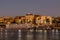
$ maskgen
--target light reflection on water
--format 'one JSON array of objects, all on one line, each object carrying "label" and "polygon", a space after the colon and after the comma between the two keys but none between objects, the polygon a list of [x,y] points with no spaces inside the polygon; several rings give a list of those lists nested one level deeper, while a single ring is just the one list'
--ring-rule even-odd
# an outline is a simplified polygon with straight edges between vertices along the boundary
[{"label": "light reflection on water", "polygon": [[16,30],[10,29],[12,30],[0,29],[0,40],[60,40],[60,30],[55,31],[57,30],[44,30],[32,31],[20,30],[14,29]]}]

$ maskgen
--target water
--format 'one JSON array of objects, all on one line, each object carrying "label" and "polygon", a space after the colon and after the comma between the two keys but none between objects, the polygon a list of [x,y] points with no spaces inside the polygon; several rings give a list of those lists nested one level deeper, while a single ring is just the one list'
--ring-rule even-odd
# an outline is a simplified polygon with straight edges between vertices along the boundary
[{"label": "water", "polygon": [[23,29],[25,30],[22,30],[18,29],[20,30],[16,29],[9,29],[11,30],[4,29],[0,29],[0,40],[60,40],[60,30],[36,30],[38,31],[30,30],[30,31]]}]

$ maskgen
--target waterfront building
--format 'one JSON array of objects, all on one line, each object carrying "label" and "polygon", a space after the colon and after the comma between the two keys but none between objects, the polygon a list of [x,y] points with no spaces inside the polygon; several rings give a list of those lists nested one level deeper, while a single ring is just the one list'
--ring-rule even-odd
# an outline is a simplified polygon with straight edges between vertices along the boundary
[{"label": "waterfront building", "polygon": [[41,21],[41,16],[39,15],[34,15],[35,17],[35,22],[38,28],[39,25],[40,27]]},{"label": "waterfront building", "polygon": [[3,23],[4,22],[4,18],[2,17],[0,17],[0,23]]},{"label": "waterfront building", "polygon": [[55,18],[57,19],[56,20],[57,24],[56,23],[57,27],[60,27],[60,16],[59,16]]},{"label": "waterfront building", "polygon": [[23,25],[25,22],[25,16],[21,16],[21,20],[20,20]]},{"label": "waterfront building", "polygon": [[46,22],[50,25],[54,24],[52,23],[53,19],[53,17],[49,16],[48,17],[47,15],[47,19]]},{"label": "waterfront building", "polygon": [[20,24],[21,22],[21,16],[16,16],[14,19],[16,24]]},{"label": "waterfront building", "polygon": [[21,24],[25,23],[25,16],[17,16],[14,18],[16,23],[19,24]]},{"label": "waterfront building", "polygon": [[[3,23],[9,24],[13,24],[11,23],[17,24],[21,24],[19,25],[24,24],[28,27],[26,28],[37,27],[46,27],[48,24],[48,26],[53,25],[57,25],[55,24],[59,25],[60,23],[60,17],[57,17],[57,19],[50,16],[40,15],[33,15],[32,13],[28,13],[24,16],[19,16],[13,17],[7,16],[3,18],[4,17],[0,17],[0,23],[5,22]],[[55,21],[55,23],[52,22]]]},{"label": "waterfront building", "polygon": [[27,15],[26,13],[26,17],[25,15],[26,19],[25,22],[28,23],[33,22],[34,18],[34,15],[30,13],[28,13]]},{"label": "waterfront building", "polygon": [[41,24],[45,25],[46,23],[46,16],[41,16]]},{"label": "waterfront building", "polygon": [[11,24],[14,20],[14,18],[9,16],[6,16],[4,19],[4,23],[9,24]]},{"label": "waterfront building", "polygon": [[25,19],[25,23],[28,25],[26,26],[30,25],[32,28],[34,21],[34,15],[30,13],[29,13],[27,15],[26,13]]}]

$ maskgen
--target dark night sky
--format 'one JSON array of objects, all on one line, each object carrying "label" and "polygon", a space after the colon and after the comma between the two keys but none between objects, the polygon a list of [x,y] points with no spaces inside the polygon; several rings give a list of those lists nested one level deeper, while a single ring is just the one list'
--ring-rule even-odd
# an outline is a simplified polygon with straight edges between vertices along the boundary
[{"label": "dark night sky", "polygon": [[60,0],[0,0],[0,16],[15,16],[19,15],[17,16],[21,15],[25,15],[27,13],[32,12],[34,14],[45,15],[56,16],[60,16]]}]

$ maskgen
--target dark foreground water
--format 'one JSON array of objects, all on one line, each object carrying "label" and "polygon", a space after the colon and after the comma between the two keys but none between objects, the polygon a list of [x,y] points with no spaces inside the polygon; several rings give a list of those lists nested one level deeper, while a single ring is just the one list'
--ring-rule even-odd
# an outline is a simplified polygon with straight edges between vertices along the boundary
[{"label": "dark foreground water", "polygon": [[15,30],[10,29],[12,30],[0,29],[0,40],[60,40],[60,30],[39,30],[35,31],[31,30],[29,31],[27,30],[28,31],[24,30],[19,30],[15,29]]}]

